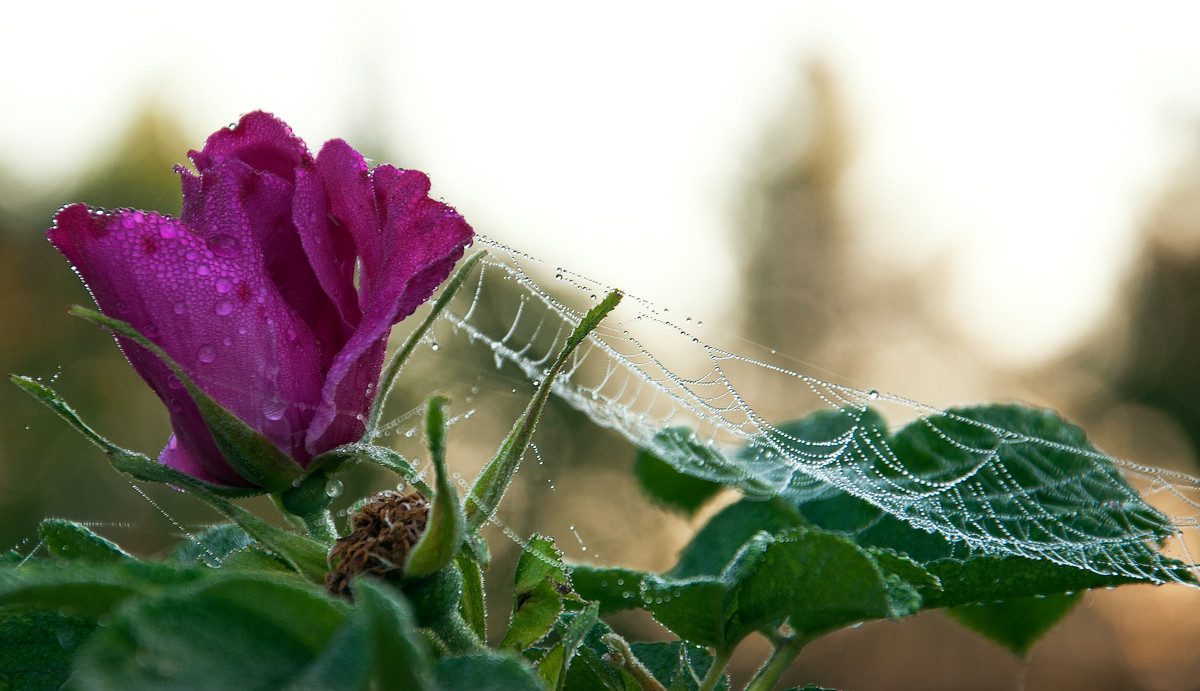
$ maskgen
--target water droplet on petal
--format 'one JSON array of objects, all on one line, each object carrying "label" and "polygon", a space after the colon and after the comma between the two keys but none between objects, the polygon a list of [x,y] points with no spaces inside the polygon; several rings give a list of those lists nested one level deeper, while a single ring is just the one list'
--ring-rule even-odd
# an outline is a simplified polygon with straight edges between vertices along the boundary
[{"label": "water droplet on petal", "polygon": [[216,349],[211,345],[205,344],[198,349],[197,354],[198,359],[202,362],[208,363],[214,361],[216,356]]},{"label": "water droplet on petal", "polygon": [[230,279],[222,277],[216,281],[215,286],[218,293],[223,294],[229,293],[233,288],[233,283]]},{"label": "water droplet on petal", "polygon": [[199,265],[196,269],[196,273],[203,276],[207,275],[211,272],[207,265]]},{"label": "water droplet on petal", "polygon": [[216,255],[224,257],[232,257],[236,255],[238,242],[234,238],[227,235],[217,235],[208,240],[208,246]]},{"label": "water droplet on petal", "polygon": [[286,411],[286,405],[281,401],[277,399],[270,399],[264,403],[264,415],[268,420],[277,421],[283,418]]},{"label": "water droplet on petal", "polygon": [[173,373],[168,376],[167,381],[168,387],[175,389],[180,389],[184,387],[181,380]]},{"label": "water droplet on petal", "polygon": [[185,304],[181,300],[173,305],[172,310],[175,314],[180,315],[184,314],[186,310]]},{"label": "water droplet on petal", "polygon": [[143,335],[149,338],[153,339],[159,335],[159,330],[157,326],[151,323],[145,325],[142,330]]},{"label": "water droplet on petal", "polygon": [[224,300],[217,302],[214,308],[215,313],[220,316],[228,316],[233,310],[233,306],[231,302]]}]

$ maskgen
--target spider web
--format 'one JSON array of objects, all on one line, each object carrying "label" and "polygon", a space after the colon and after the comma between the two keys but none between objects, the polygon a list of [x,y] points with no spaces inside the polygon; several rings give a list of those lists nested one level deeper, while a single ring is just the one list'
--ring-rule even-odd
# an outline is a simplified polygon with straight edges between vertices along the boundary
[{"label": "spider web", "polygon": [[[1200,480],[1105,454],[1090,446],[1082,432],[1046,412],[1014,421],[993,409],[940,410],[897,395],[834,383],[719,348],[694,335],[700,326],[687,317],[681,326],[649,302],[626,294],[620,306],[599,325],[552,384],[552,392],[595,422],[650,450],[683,473],[735,485],[752,498],[787,497],[807,502],[846,492],[926,532],[937,533],[975,553],[1025,556],[1110,574],[1163,580],[1187,580],[1199,571],[1186,543],[1196,535]],[[434,343],[462,339],[490,350],[497,368],[510,362],[537,386],[577,322],[610,288],[578,274],[554,268],[489,238],[476,238],[488,252],[443,315],[431,338]],[[767,417],[796,418],[823,410],[826,433],[816,434],[802,425],[773,423]],[[784,390],[784,406],[755,393]],[[892,436],[883,413],[908,427]]]}]

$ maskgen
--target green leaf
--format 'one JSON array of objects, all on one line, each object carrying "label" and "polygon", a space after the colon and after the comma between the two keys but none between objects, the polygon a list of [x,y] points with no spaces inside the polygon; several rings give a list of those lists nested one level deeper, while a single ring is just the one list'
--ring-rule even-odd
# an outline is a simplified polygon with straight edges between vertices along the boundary
[{"label": "green leaf", "polygon": [[[841,535],[799,527],[773,536],[762,532],[747,542],[719,576],[696,576],[685,579],[654,577],[645,580],[643,597],[655,618],[681,637],[726,652],[752,631],[773,631],[785,622],[801,636],[808,637],[861,621],[880,618],[898,618],[915,612],[922,600],[914,587],[881,566],[876,556]],[[920,566],[904,561],[906,571],[920,574]]]},{"label": "green leaf", "polygon": [[150,351],[164,363],[179,379],[195,402],[208,430],[222,455],[239,474],[248,481],[273,493],[285,492],[293,487],[293,483],[303,477],[304,469],[263,435],[249,426],[230,411],[218,404],[193,382],[187,373],[164,351],[127,323],[76,305],[69,313],[97,324],[131,340]]},{"label": "green leaf", "polygon": [[883,618],[898,619],[913,613],[919,609],[921,598],[912,586],[888,577],[872,554],[840,535],[805,529],[799,529],[775,536],[759,566],[742,581],[739,591],[737,616],[741,627],[750,630],[774,629],[784,620],[801,635],[830,631],[861,621]]},{"label": "green leaf", "polygon": [[642,581],[651,574],[630,569],[618,568],[601,568],[588,565],[572,565],[570,573],[573,588],[583,599],[599,602],[601,615],[643,606],[641,598]]},{"label": "green leaf", "polygon": [[830,485],[796,470],[789,454],[798,453],[802,457],[812,455],[815,450],[823,454],[839,447],[871,448],[886,435],[887,426],[881,415],[873,409],[846,408],[838,410],[822,410],[805,418],[780,424],[771,429],[758,444],[743,448],[734,458],[734,464],[740,476],[739,486],[750,496],[766,498],[782,494],[807,500],[818,499],[840,491]]},{"label": "green leaf", "polygon": [[486,643],[486,599],[480,565],[463,554],[459,554],[455,559],[463,578],[463,589],[459,604],[460,614],[479,640]]},{"label": "green leaf", "polygon": [[67,616],[52,612],[0,612],[0,688],[33,691],[52,691],[62,688],[66,681],[75,652],[97,626],[94,621]]},{"label": "green leaf", "polygon": [[0,606],[15,605],[59,612],[66,615],[91,618],[103,616],[129,597],[145,593],[154,593],[169,587],[192,582],[204,577],[210,572],[199,569],[182,569],[164,564],[131,560],[102,564],[40,560],[29,562],[17,568],[0,569]]},{"label": "green leaf", "polygon": [[1071,611],[1080,597],[1079,593],[1053,595],[1039,598],[1031,597],[984,605],[971,605],[949,608],[948,613],[963,624],[1005,647],[1019,657],[1024,657],[1037,640]]},{"label": "green leaf", "polygon": [[328,547],[321,542],[277,528],[246,510],[209,491],[206,484],[186,474],[143,457],[114,457],[113,462],[118,468],[135,475],[154,474],[163,481],[184,488],[233,521],[255,539],[260,545],[276,554],[299,573],[315,583],[323,582],[324,576],[328,569],[326,560]]},{"label": "green leaf", "polygon": [[94,533],[85,526],[63,519],[45,519],[39,525],[39,537],[49,553],[57,558],[92,563],[110,563],[133,559],[125,552],[116,544]]},{"label": "green leaf", "polygon": [[438,687],[447,691],[545,691],[545,687],[537,676],[518,659],[510,656],[491,653],[485,654],[460,656],[444,659],[438,665],[436,671]]},{"label": "green leaf", "polygon": [[328,474],[341,472],[364,460],[371,462],[395,473],[406,482],[412,484],[428,498],[436,493],[423,481],[422,476],[404,457],[394,450],[389,448],[361,442],[357,442],[338,447],[316,457],[309,466],[309,470],[321,469]]},{"label": "green leaf", "polygon": [[319,591],[275,579],[240,575],[203,581],[191,586],[127,601],[81,648],[73,674],[88,681],[91,687],[105,689],[195,689],[199,679],[208,688],[281,688],[301,674],[325,648],[343,620],[344,607],[322,596]]},{"label": "green leaf", "polygon": [[168,557],[166,561],[182,566],[194,566],[199,565],[215,568],[223,565],[226,558],[234,552],[253,544],[255,540],[243,529],[234,523],[227,523],[212,526],[200,532],[189,535],[189,539],[176,546]]},{"label": "green leaf", "polygon": [[536,535],[529,540],[516,567],[513,611],[509,628],[499,646],[501,650],[520,652],[534,644],[551,630],[563,610],[563,591],[570,592],[570,581],[559,553],[551,539]]},{"label": "green leaf", "polygon": [[[681,641],[670,642],[633,643],[630,647],[642,663],[662,685],[672,691],[698,691],[701,681],[708,672],[713,662],[713,657],[708,649]],[[715,689],[722,690],[730,688],[728,676],[724,676]]]},{"label": "green leaf", "polygon": [[[139,480],[172,483],[173,470],[155,462],[141,454],[116,446],[90,428],[66,402],[54,390],[35,380],[24,376],[10,375],[10,381],[50,409],[108,456],[114,468]],[[262,488],[238,488],[221,486],[193,479],[194,483],[214,495],[232,498],[263,494]]]},{"label": "green leaf", "polygon": [[366,578],[354,581],[355,604],[322,652],[307,668],[302,676],[289,684],[290,689],[366,688],[373,678],[375,688],[392,688],[420,690],[434,688],[432,662],[423,638],[416,630],[415,616],[406,600],[393,588],[375,579]]},{"label": "green leaf", "polygon": [[724,459],[711,447],[702,444],[697,441],[692,430],[682,427],[673,427],[660,432],[651,449],[640,449],[635,460],[634,471],[641,487],[651,499],[663,506],[690,516],[725,487],[714,481],[682,473],[673,465],[655,453],[652,449],[669,445],[692,454],[698,463],[723,463]]},{"label": "green leaf", "polygon": [[468,493],[465,505],[469,529],[477,530],[493,516],[522,459],[552,388],[552,383],[577,347],[588,335],[621,300],[621,292],[611,291],[606,298],[587,313],[567,340],[564,346],[538,387],[537,391],[494,456],[480,472]]},{"label": "green leaf", "polygon": [[928,570],[938,578],[942,585],[941,591],[927,594],[926,608],[943,607],[1000,602],[1027,597],[1042,597],[1100,587],[1108,587],[1139,581],[1131,577],[1106,575],[1040,560],[1011,556],[980,555],[966,560],[946,559],[932,562],[927,565]]},{"label": "green leaf", "polygon": [[409,577],[420,577],[438,571],[451,561],[462,545],[466,535],[466,521],[458,493],[447,467],[446,456],[446,413],[447,399],[440,395],[432,395],[427,402],[426,434],[435,474],[436,494],[433,499],[426,530],[412,550],[404,567],[404,574]]},{"label": "green leaf", "polygon": [[577,650],[566,675],[564,687],[572,691],[643,691],[643,687],[626,668],[609,661],[616,646],[610,646],[606,640],[624,641],[614,635],[611,628],[602,621],[596,621]]},{"label": "green leaf", "polygon": [[702,575],[716,576],[721,573],[746,542],[756,534],[763,531],[774,533],[801,526],[804,522],[793,503],[780,498],[765,500],[742,500],[726,507],[710,519],[682,551],[679,561],[666,575],[678,579]]},{"label": "green leaf", "polygon": [[486,256],[487,251],[480,251],[467,258],[447,281],[441,293],[422,322],[415,327],[401,347],[393,356],[384,368],[377,395],[369,413],[365,432],[362,438],[369,439],[374,437],[382,420],[383,410],[394,385],[395,380],[410,356],[457,292],[462,286],[477,263]]},{"label": "green leaf", "polygon": [[582,610],[565,613],[556,629],[558,640],[538,662],[538,673],[548,688],[559,690],[566,688],[569,671],[577,653],[598,622],[599,609],[597,603],[590,603]]},{"label": "green leaf", "polygon": [[[930,482],[959,482],[966,472],[972,472],[972,482],[959,492],[947,493],[945,517],[962,533],[1008,539],[1028,555],[1044,549],[1048,554],[1093,552],[1088,559],[1104,566],[1106,555],[1083,544],[1109,544],[1118,564],[1139,549],[1146,557],[1157,553],[1153,543],[1174,533],[1170,520],[1146,504],[1112,464],[1099,455],[1088,455],[1074,450],[1094,451],[1083,432],[1052,412],[1007,404],[955,409],[911,423],[892,438],[891,447],[906,469]],[[975,472],[986,459],[990,467],[1001,466],[1001,471]]]}]

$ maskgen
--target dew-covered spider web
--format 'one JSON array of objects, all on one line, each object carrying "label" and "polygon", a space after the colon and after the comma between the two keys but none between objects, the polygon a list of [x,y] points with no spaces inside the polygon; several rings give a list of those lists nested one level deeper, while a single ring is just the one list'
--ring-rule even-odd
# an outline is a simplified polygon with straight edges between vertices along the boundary
[{"label": "dew-covered spider web", "polygon": [[[1108,574],[1167,580],[1190,580],[1198,570],[1187,543],[1196,537],[1200,480],[1105,454],[1090,445],[1081,431],[1048,412],[1003,408],[942,410],[896,395],[834,383],[725,350],[695,335],[700,327],[688,317],[678,322],[646,300],[628,295],[591,335],[552,384],[553,393],[600,425],[616,430],[636,446],[649,449],[683,473],[734,485],[750,498],[788,497],[807,502],[846,493],[977,554],[1022,555]],[[494,241],[479,237],[476,244],[487,252],[429,337],[432,344],[463,341],[490,351],[497,368],[510,362],[538,386],[575,324],[611,289],[578,274],[552,267]],[[780,423],[806,417],[821,424]]]},{"label": "dew-covered spider web", "polygon": [[[945,411],[894,394],[836,383],[719,346],[699,322],[674,316],[645,300],[626,294],[617,309],[599,324],[552,383],[552,392],[597,424],[614,430],[637,447],[648,449],[681,472],[736,487],[749,498],[787,497],[805,503],[848,494],[976,554],[1021,555],[1109,574],[1164,581],[1196,581],[1200,569],[1190,551],[1200,517],[1200,479],[1107,455],[1091,446],[1081,431],[1048,412],[1015,413],[1003,406]],[[499,370],[507,392],[514,371],[537,387],[579,319],[612,289],[561,267],[557,269],[488,238],[476,237],[476,247],[487,251],[425,340],[424,355],[443,371],[462,367],[457,359],[474,350]],[[403,447],[413,464],[428,471],[420,456],[422,402],[434,383],[411,381],[408,370],[401,375],[401,385],[416,384],[407,401],[391,400],[390,416],[371,442]],[[452,423],[468,423],[494,410],[470,407],[479,386],[472,385]],[[159,508],[175,534],[188,539],[205,525],[183,525]],[[523,540],[497,519],[493,521],[516,543]],[[541,454],[535,442],[528,452],[541,466]],[[545,490],[555,490],[554,479],[545,479]],[[571,525],[572,540],[585,542]]]}]

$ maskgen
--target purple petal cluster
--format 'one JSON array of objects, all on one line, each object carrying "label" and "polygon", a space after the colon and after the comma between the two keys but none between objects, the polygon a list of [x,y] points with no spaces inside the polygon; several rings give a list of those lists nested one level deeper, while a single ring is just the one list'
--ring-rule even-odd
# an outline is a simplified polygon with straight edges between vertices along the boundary
[{"label": "purple petal cluster", "polygon": [[[314,157],[284,122],[265,112],[252,112],[231,127],[210,135],[202,151],[188,152],[196,172],[181,168],[183,203],[181,218],[130,209],[107,211],[76,204],[59,210],[47,237],[74,266],[104,314],[129,323],[169,354],[208,395],[270,440],[303,467],[318,454],[363,436],[366,416],[375,397],[389,329],[420,306],[446,278],[473,238],[472,229],[452,208],[428,196],[430,184],[424,173],[382,165],[371,169],[360,154],[340,139],[328,141]],[[173,433],[159,461],[202,480],[229,486],[249,485],[221,456],[192,398],[166,365],[146,349],[125,338],[117,338],[128,359],[169,408]]]}]

